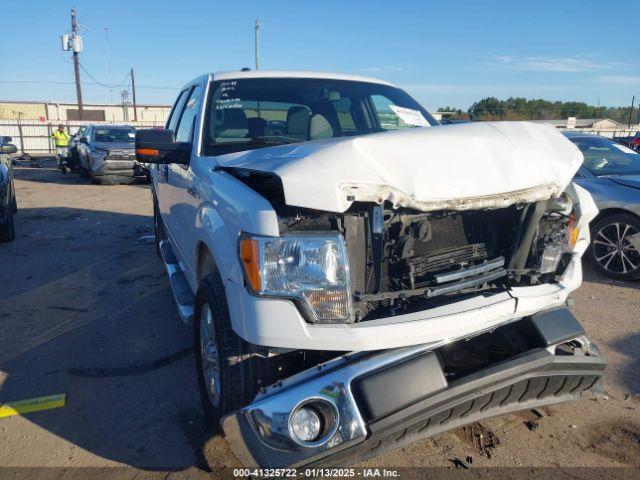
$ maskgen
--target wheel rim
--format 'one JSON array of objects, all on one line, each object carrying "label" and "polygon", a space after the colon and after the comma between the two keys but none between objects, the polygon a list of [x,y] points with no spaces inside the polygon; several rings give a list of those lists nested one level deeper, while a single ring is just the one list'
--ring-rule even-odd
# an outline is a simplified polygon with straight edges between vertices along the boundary
[{"label": "wheel rim", "polygon": [[629,237],[638,233],[637,229],[631,225],[620,222],[616,222],[604,226],[595,234],[592,247],[595,260],[605,271],[617,274],[627,274],[637,271],[640,266],[640,252],[629,242]]},{"label": "wheel rim", "polygon": [[205,304],[200,315],[200,351],[202,367],[206,390],[211,404],[215,407],[218,407],[220,403],[220,368],[218,351],[212,313],[208,304]]}]

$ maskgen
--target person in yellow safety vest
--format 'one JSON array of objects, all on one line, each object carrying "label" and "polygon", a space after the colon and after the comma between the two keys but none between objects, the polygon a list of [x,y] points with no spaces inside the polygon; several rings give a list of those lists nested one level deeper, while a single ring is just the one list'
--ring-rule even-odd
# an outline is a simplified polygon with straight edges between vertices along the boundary
[{"label": "person in yellow safety vest", "polygon": [[70,136],[64,129],[64,125],[60,124],[57,130],[52,133],[56,149],[58,167],[62,169],[62,173],[66,173],[67,169],[68,146],[69,144]]}]

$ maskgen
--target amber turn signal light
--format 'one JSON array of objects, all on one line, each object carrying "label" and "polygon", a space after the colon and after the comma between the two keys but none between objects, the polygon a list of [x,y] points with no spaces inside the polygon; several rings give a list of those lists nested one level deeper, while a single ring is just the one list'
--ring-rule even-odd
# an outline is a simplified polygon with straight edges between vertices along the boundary
[{"label": "amber turn signal light", "polygon": [[580,231],[576,224],[576,219],[574,214],[569,221],[568,226],[568,235],[569,245],[571,248],[575,247]]},{"label": "amber turn signal light", "polygon": [[258,241],[250,238],[241,238],[240,243],[240,258],[244,268],[247,280],[254,291],[258,292],[261,288],[261,280],[260,263]]},{"label": "amber turn signal light", "polygon": [[150,156],[159,156],[159,151],[156,149],[144,148],[140,148],[142,149],[136,149],[136,154]]}]

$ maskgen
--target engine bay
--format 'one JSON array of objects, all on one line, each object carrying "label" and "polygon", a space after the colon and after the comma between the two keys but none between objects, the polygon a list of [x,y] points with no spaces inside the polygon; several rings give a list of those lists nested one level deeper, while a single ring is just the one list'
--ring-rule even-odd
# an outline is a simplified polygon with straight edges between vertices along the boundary
[{"label": "engine bay", "polygon": [[354,202],[350,209],[343,213],[324,212],[286,205],[277,177],[251,173],[238,177],[245,183],[269,199],[276,210],[281,234],[305,232],[339,232],[343,237],[347,247],[355,323],[432,308],[478,294],[489,295],[503,292],[512,286],[534,285],[556,281],[572,257],[565,241],[572,231],[571,203],[566,198],[514,205],[504,208],[476,210],[423,212],[406,208],[395,208],[387,202],[380,204]]}]

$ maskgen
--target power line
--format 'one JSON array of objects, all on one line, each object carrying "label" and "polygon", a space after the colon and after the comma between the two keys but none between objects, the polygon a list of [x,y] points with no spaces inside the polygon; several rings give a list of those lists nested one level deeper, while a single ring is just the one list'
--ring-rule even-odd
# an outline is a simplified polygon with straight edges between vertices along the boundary
[{"label": "power line", "polygon": [[127,82],[130,76],[130,72],[126,75],[123,81],[118,84],[106,84],[99,81],[92,75],[91,75],[85,67],[80,62],[80,68],[86,73],[88,77],[92,79],[96,84],[105,88],[118,88],[125,85]]},{"label": "power line", "polygon": [[[22,84],[65,85],[72,85],[76,82],[65,81],[45,80],[8,80],[0,79],[0,84]],[[176,91],[180,88],[176,86],[143,85],[136,84],[136,89],[149,89],[168,90],[172,90]],[[105,85],[93,82],[82,82],[82,85],[91,86],[103,86]]]}]

